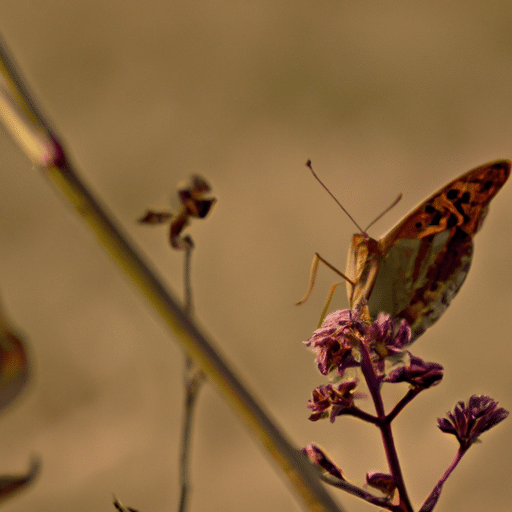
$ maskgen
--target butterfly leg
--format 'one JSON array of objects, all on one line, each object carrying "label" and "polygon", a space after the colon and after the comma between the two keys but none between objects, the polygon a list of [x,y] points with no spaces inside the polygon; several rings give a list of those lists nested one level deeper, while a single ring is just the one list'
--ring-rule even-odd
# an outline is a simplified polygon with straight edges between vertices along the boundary
[{"label": "butterfly leg", "polygon": [[[354,287],[354,283],[344,274],[335,267],[328,262],[317,253],[315,253],[312,261],[310,273],[309,285],[305,295],[297,304],[298,305],[302,304],[308,299],[312,292],[315,284],[318,267],[319,263],[321,262],[333,271],[339,275],[346,281],[350,282]],[[322,312],[322,315],[320,319],[320,324],[323,319],[331,301],[333,293],[338,285],[343,283],[337,283],[332,285]]]},{"label": "butterfly leg", "polygon": [[321,327],[322,323],[326,316],[327,315],[327,311],[332,300],[332,298],[337,287],[341,285],[345,285],[345,281],[335,283],[331,285],[328,295],[321,313],[317,326],[317,329]]}]

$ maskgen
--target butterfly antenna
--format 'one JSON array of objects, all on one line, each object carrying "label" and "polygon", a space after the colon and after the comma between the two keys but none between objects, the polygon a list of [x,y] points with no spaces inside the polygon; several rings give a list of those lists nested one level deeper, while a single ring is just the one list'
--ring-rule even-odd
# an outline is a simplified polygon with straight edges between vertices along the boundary
[{"label": "butterfly antenna", "polygon": [[376,223],[379,220],[397,204],[402,198],[402,194],[400,193],[399,195],[390,206],[389,206],[372,221],[367,227],[364,232],[366,233],[370,227]]},{"label": "butterfly antenna", "polygon": [[312,163],[309,159],[306,163],[306,165],[310,170],[315,178],[322,186],[334,200],[338,205],[354,224],[357,228],[359,231],[363,232],[362,230],[355,220],[331,192],[327,187],[320,179],[316,174],[312,167]]}]

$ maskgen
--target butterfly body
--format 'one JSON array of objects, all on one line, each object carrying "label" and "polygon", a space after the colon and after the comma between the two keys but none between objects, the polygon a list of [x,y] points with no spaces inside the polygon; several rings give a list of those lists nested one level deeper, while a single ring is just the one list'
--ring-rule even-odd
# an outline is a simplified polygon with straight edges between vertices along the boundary
[{"label": "butterfly body", "polygon": [[510,161],[501,160],[476,168],[454,180],[421,203],[379,240],[374,240],[365,233],[354,234],[349,251],[346,273],[351,282],[347,282],[347,294],[352,307],[366,299],[372,319],[381,311],[389,312],[394,318],[406,320],[411,327],[413,340],[419,336],[442,315],[462,285],[470,268],[473,252],[473,238],[480,228],[488,210],[490,202],[508,179],[510,172]]}]

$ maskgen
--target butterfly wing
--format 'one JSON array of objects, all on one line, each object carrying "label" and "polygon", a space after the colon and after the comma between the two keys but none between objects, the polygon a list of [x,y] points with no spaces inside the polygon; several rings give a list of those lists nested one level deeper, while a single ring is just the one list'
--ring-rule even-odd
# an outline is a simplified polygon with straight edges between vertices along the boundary
[{"label": "butterfly wing", "polygon": [[479,229],[488,210],[489,204],[509,177],[511,162],[503,160],[481,166],[466,173],[448,184],[419,205],[386,234],[380,239],[385,253],[399,239],[423,238],[440,232],[446,229],[451,230],[458,227],[472,237]]},{"label": "butterfly wing", "polygon": [[[355,305],[363,298],[367,298],[371,316],[375,317],[381,311],[386,311],[396,319],[405,318],[411,327],[413,340],[418,337],[442,315],[460,288],[469,270],[473,253],[473,237],[480,228],[487,213],[490,202],[508,179],[510,172],[510,162],[503,160],[484,165],[468,172],[448,184],[418,206],[377,242],[373,241],[368,247],[372,256],[359,263],[360,280],[354,273],[356,285],[351,294],[351,304]],[[355,234],[351,250],[355,250]],[[352,264],[352,270],[359,268]],[[362,245],[369,243],[363,240]]]},{"label": "butterfly wing", "polygon": [[411,328],[411,341],[415,340],[442,315],[462,285],[470,268],[473,252],[473,241],[471,237],[458,228],[453,233],[448,229],[421,239],[399,239],[382,259],[368,302],[370,313],[373,318],[381,311],[389,312],[394,318],[406,320]]}]

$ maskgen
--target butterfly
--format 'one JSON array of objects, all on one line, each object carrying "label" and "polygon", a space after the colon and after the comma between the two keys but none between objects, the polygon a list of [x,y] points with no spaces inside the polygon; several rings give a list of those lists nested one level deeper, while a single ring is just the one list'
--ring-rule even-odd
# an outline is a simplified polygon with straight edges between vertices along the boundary
[{"label": "butterfly", "polygon": [[[371,319],[375,318],[379,312],[386,312],[396,319],[405,319],[411,328],[411,343],[440,318],[464,282],[471,264],[473,253],[473,238],[480,228],[489,208],[489,204],[510,176],[511,161],[501,160],[483,165],[467,172],[449,183],[422,202],[377,241],[364,232],[354,234],[350,245],[345,276],[348,297],[351,307],[367,302]],[[324,310],[325,314],[336,284],[332,286]],[[313,280],[316,268],[314,263],[312,269]]]}]

